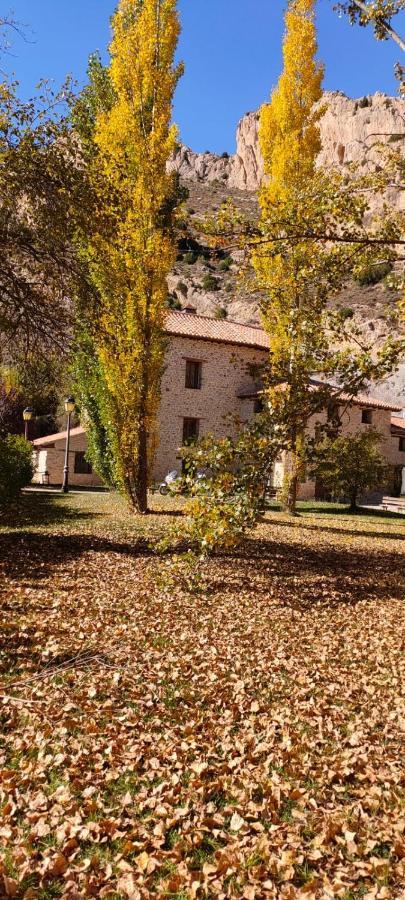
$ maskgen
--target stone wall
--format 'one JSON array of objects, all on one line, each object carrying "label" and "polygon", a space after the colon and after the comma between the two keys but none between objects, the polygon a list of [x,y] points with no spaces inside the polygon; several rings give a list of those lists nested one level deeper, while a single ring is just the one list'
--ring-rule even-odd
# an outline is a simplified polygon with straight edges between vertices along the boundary
[{"label": "stone wall", "polygon": [[[376,429],[381,434],[380,449],[381,453],[391,466],[398,467],[405,464],[405,453],[399,451],[399,439],[391,436],[391,411],[383,409],[371,409],[372,420],[371,425],[363,424],[361,419],[363,407],[355,405],[345,408],[341,408],[342,424],[339,434],[348,435],[370,428]],[[299,500],[315,499],[315,482],[308,480],[300,485],[299,492]],[[313,417],[309,428],[312,433],[316,423],[325,424],[325,412]]]},{"label": "stone wall", "polygon": [[[155,481],[161,481],[169,470],[182,468],[178,449],[182,446],[183,419],[187,417],[200,419],[200,436],[212,433],[219,437],[225,436],[235,431],[225,417],[238,416],[245,421],[253,413],[253,403],[238,398],[238,393],[245,389],[254,388],[254,380],[248,366],[258,364],[266,359],[268,352],[246,347],[173,336],[167,354],[166,367],[162,382],[159,418],[159,441],[153,475]],[[202,362],[202,378],[201,389],[190,389],[185,387],[186,359]]]},{"label": "stone wall", "polygon": [[[58,486],[62,484],[65,455],[65,439],[55,439],[49,446],[41,446],[37,448],[37,458],[36,469],[33,480],[34,483],[39,484],[43,483],[42,475],[47,472],[49,476],[49,485]],[[75,459],[75,452],[85,452],[87,448],[87,438],[84,432],[80,434],[72,436],[70,441],[69,464],[69,484],[73,486],[91,487],[102,486],[102,481],[96,473],[86,474],[74,473]]]},{"label": "stone wall", "polygon": [[[161,404],[158,418],[159,438],[152,478],[156,482],[160,482],[171,469],[181,469],[180,448],[182,444],[184,418],[195,418],[199,420],[199,435],[203,436],[213,432],[218,438],[235,433],[235,427],[229,419],[235,417],[246,423],[253,417],[254,403],[249,399],[241,399],[239,395],[255,388],[254,367],[266,361],[268,351],[195,338],[171,336],[161,388]],[[61,485],[63,475],[65,440],[54,440],[48,446],[38,446],[38,465],[34,481],[41,484],[41,473],[48,470],[50,484]],[[405,452],[399,451],[399,438],[391,435],[391,414],[389,410],[372,409],[372,426],[382,433],[381,451],[390,464],[398,468],[405,465]],[[92,487],[102,485],[101,479],[95,474],[74,474],[74,455],[76,451],[86,451],[86,434],[82,433],[71,437],[69,460],[69,481],[71,485]],[[343,413],[342,434],[349,434],[370,426],[361,423],[361,407],[354,405]],[[202,365],[201,389],[185,388],[186,360],[200,361]],[[300,486],[299,499],[312,499],[315,495],[315,482],[308,481]],[[282,484],[284,465],[280,462],[276,464],[275,481],[278,487]],[[325,421],[325,413],[313,417],[312,426]]]}]

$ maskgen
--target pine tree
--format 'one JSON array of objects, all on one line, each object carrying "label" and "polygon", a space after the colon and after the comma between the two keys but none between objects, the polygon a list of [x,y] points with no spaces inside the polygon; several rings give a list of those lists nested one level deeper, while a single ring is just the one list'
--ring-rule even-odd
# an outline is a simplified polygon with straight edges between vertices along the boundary
[{"label": "pine tree", "polygon": [[90,276],[98,297],[87,319],[97,360],[96,370],[103,383],[102,424],[106,431],[113,462],[114,476],[132,506],[142,512],[147,510],[147,485],[156,439],[156,419],[165,348],[164,324],[167,295],[166,278],[176,256],[173,227],[178,197],[176,177],[165,170],[175,147],[176,129],[171,124],[173,94],[182,69],[173,63],[180,29],[175,0],[121,0],[112,21],[113,33],[108,80],[101,71],[96,73],[102,95],[95,107],[88,95],[88,110],[94,121],[88,132],[93,144],[89,165],[96,201],[88,235],[83,235]]}]

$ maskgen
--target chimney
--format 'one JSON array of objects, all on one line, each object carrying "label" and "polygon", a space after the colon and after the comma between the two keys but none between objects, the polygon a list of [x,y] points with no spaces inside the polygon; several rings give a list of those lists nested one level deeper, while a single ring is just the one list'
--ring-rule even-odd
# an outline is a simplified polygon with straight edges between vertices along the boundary
[{"label": "chimney", "polygon": [[189,315],[196,315],[197,310],[195,309],[197,308],[191,305],[186,305],[188,306],[183,307],[183,312]]}]

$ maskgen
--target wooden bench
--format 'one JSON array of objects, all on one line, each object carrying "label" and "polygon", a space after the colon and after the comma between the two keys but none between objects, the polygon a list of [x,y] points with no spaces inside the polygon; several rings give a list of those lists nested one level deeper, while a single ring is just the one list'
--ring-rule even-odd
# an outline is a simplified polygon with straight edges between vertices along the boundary
[{"label": "wooden bench", "polygon": [[382,506],[385,511],[390,509],[395,511],[404,512],[405,514],[405,496],[403,497],[383,497],[382,502]]}]

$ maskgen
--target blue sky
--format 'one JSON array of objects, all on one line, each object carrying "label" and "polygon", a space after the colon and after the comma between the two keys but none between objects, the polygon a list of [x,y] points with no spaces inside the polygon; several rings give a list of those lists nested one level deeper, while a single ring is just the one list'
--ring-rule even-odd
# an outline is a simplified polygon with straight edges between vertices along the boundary
[{"label": "blue sky", "polygon": [[[177,91],[174,115],[183,141],[197,151],[234,152],[236,122],[247,111],[255,108],[267,98],[280,72],[284,0],[179,0],[183,29],[179,55],[186,63],[186,73]],[[84,81],[88,54],[98,48],[105,58],[109,37],[109,18],[115,6],[114,0],[9,0],[16,19],[26,25],[27,42],[14,40],[13,53],[4,64],[19,79],[23,96],[30,95],[41,77],[51,78],[58,85],[69,72],[80,82]],[[397,88],[392,69],[401,52],[392,42],[377,43],[369,29],[351,28],[345,18],[340,19],[333,11],[333,0],[318,0],[318,16],[320,56],[326,64],[325,88],[341,90],[354,98],[378,90],[395,93]],[[7,8],[3,1],[2,12]]]}]

